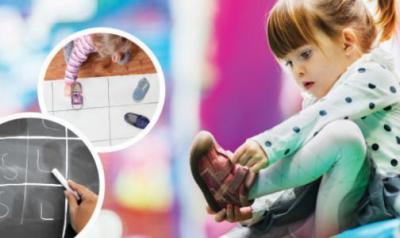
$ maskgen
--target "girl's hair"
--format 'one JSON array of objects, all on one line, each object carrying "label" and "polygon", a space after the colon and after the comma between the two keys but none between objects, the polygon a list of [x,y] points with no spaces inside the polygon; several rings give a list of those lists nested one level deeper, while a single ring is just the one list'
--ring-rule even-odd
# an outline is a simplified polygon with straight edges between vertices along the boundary
[{"label": "girl's hair", "polygon": [[133,43],[127,39],[123,37],[113,34],[105,34],[97,33],[99,34],[95,34],[91,35],[91,36],[93,43],[96,47],[97,51],[101,57],[111,56],[112,54],[116,52],[123,53],[130,51],[133,47]]},{"label": "girl's hair", "polygon": [[378,3],[378,19],[375,21],[372,14],[369,11],[365,3],[361,0],[279,0],[272,9],[269,16],[267,26],[267,31],[269,44],[273,52],[277,58],[283,58],[291,51],[306,44],[314,44],[318,46],[318,43],[315,37],[315,31],[320,31],[332,39],[337,39],[340,35],[342,30],[347,27],[351,27],[355,32],[359,41],[359,44],[363,52],[368,52],[378,36],[378,26],[381,31],[380,42],[390,39],[395,32],[398,18],[396,6],[396,0],[376,0]]}]

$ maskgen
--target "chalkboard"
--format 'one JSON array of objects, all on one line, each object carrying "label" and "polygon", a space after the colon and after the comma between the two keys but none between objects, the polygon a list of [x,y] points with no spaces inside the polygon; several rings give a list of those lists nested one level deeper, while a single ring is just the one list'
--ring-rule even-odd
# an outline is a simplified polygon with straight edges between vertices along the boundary
[{"label": "chalkboard", "polygon": [[92,154],[83,141],[67,128],[59,124],[46,119],[36,118],[19,118],[0,124],[0,237],[9,237],[18,238],[22,237],[41,238],[73,237],[76,235],[70,224],[67,201],[64,195],[64,189],[51,173],[52,168],[57,168],[67,179],[71,179],[90,188],[95,193],[99,194],[99,174]]}]

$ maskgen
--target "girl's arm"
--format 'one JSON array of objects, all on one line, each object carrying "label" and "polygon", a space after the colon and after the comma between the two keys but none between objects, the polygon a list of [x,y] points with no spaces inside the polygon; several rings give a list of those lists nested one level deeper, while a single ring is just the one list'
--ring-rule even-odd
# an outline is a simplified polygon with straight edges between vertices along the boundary
[{"label": "girl's arm", "polygon": [[346,119],[357,120],[377,111],[383,110],[391,105],[400,101],[400,94],[399,81],[393,72],[374,62],[368,62],[352,70],[341,83],[334,86],[326,96],[280,124],[250,139],[257,141],[268,155],[268,165],[292,154],[326,125],[333,120]]},{"label": "girl's arm", "polygon": [[73,48],[66,67],[65,74],[65,83],[67,84],[71,84],[75,82],[78,76],[79,69],[83,62],[87,60],[89,54],[93,52],[94,52],[94,47],[91,42],[92,41],[86,37],[90,37],[89,36],[85,36],[75,40],[74,43]]}]

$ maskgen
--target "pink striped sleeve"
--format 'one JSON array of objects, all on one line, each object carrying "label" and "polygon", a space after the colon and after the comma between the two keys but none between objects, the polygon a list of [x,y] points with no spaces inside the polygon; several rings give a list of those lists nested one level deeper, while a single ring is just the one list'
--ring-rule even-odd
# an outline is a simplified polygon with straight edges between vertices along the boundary
[{"label": "pink striped sleeve", "polygon": [[65,83],[67,84],[71,84],[75,82],[78,76],[80,65],[87,60],[89,54],[95,52],[95,48],[92,42],[91,41],[90,36],[84,36],[74,40],[74,45],[66,67],[65,74]]}]

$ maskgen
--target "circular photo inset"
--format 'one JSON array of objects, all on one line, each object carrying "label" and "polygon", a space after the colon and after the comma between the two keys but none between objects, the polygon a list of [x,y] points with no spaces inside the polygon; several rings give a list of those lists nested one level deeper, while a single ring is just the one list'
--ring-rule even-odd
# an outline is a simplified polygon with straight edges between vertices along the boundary
[{"label": "circular photo inset", "polygon": [[88,140],[74,129],[55,118],[46,116],[36,113],[20,113],[5,118],[0,121],[0,237],[31,238],[55,238],[74,237],[78,234],[83,234],[93,221],[92,217],[96,217],[100,210],[104,196],[104,173],[97,154]]},{"label": "circular photo inset", "polygon": [[68,37],[55,47],[48,57],[43,67],[38,87],[39,102],[42,112],[47,113],[66,120],[71,123],[84,133],[95,146],[98,152],[107,152],[120,150],[134,143],[147,134],[159,118],[164,103],[165,93],[165,86],[164,77],[158,61],[148,47],[135,37],[127,33],[112,28],[93,28],[76,33]]}]

